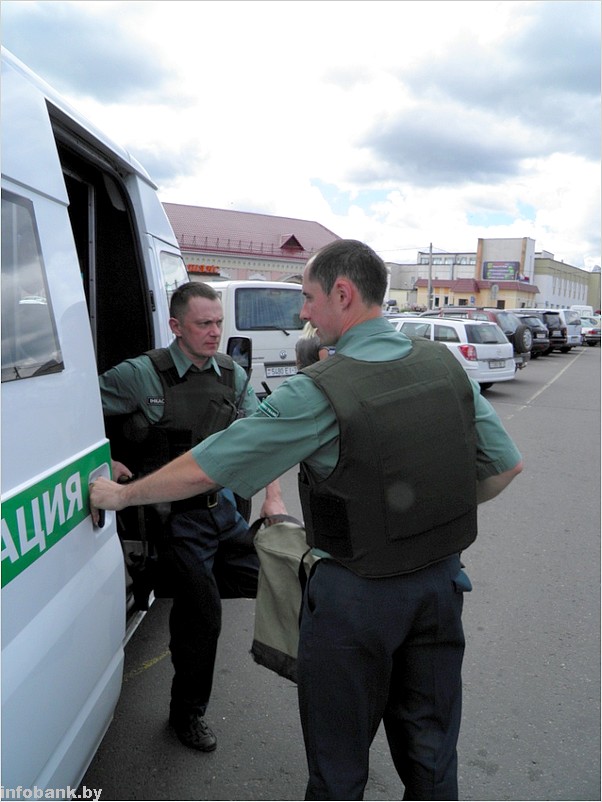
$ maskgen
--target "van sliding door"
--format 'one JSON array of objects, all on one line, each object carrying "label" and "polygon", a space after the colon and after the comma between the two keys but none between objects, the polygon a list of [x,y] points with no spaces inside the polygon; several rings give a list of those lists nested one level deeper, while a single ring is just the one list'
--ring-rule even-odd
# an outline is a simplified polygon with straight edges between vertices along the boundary
[{"label": "van sliding door", "polygon": [[96,353],[99,374],[124,359],[140,354],[153,346],[150,301],[142,261],[141,246],[126,193],[121,189],[121,177],[88,162],[68,147],[59,145],[59,153],[70,203],[69,213],[85,291]]}]

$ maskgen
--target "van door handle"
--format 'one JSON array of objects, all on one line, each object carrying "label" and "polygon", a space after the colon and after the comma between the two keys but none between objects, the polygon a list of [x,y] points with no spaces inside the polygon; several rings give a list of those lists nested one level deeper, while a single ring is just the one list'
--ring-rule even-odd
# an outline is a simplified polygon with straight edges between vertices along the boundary
[{"label": "van door handle", "polygon": [[[104,463],[91,472],[88,479],[89,486],[96,478],[102,476],[110,479],[110,469],[108,463]],[[94,526],[98,528],[104,527],[106,516],[106,511],[102,509],[98,509],[98,521],[94,522]]]}]

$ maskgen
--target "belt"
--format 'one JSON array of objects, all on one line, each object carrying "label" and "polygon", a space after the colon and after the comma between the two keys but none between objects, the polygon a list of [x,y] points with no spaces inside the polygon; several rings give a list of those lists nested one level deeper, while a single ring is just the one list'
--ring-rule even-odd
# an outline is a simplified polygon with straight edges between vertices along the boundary
[{"label": "belt", "polygon": [[208,510],[217,507],[220,499],[219,492],[197,495],[190,498],[172,502],[171,507],[172,512],[183,512],[195,510]]}]

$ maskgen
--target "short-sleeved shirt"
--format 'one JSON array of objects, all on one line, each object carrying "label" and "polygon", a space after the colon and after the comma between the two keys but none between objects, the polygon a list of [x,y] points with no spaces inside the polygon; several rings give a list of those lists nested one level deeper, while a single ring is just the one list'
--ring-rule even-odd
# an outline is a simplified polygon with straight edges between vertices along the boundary
[{"label": "short-sleeved shirt", "polygon": [[[134,358],[126,360],[102,374],[99,378],[103,411],[106,416],[125,414],[142,411],[150,423],[157,423],[162,417],[164,408],[161,402],[163,395],[163,387],[161,379],[149,357],[144,354]],[[168,348],[180,379],[189,371],[203,371],[212,370],[221,375],[220,367],[212,356],[200,370],[183,352],[175,339]],[[244,391],[241,407],[248,416],[258,409],[257,397],[247,381],[246,372],[234,361],[235,381],[235,391],[237,399]]]},{"label": "short-sleeved shirt", "polygon": [[[300,462],[304,462],[316,479],[325,479],[336,466],[339,453],[339,428],[335,413],[326,397],[310,378],[298,373],[285,381],[261,403],[256,413],[231,425],[227,430],[213,435],[191,450],[193,457],[206,474],[219,485],[229,487],[241,496],[249,498],[272,481]],[[479,480],[510,470],[521,460],[521,456],[490,403],[481,395],[479,385],[470,379],[473,387],[477,438],[477,476]],[[405,334],[396,331],[386,319],[378,317],[353,326],[336,343],[336,353],[366,361],[387,361],[408,356],[412,347],[411,341]]]}]

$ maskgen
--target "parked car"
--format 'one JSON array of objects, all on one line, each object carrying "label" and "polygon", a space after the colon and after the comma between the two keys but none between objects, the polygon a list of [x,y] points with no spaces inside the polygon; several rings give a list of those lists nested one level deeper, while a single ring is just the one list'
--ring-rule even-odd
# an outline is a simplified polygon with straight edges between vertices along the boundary
[{"label": "parked car", "polygon": [[558,316],[563,331],[564,343],[560,345],[553,344],[551,348],[559,350],[563,353],[568,353],[572,347],[581,345],[581,324],[579,315],[575,311],[564,308],[523,308],[519,310],[513,310],[525,314],[533,312],[548,314],[552,314]]},{"label": "parked car", "polygon": [[560,316],[559,312],[550,310],[541,310],[531,309],[530,310],[520,309],[510,310],[518,315],[523,314],[527,314],[538,317],[546,326],[548,330],[549,347],[545,354],[549,354],[554,350],[567,351],[567,331]]},{"label": "parked car", "polygon": [[494,322],[499,326],[513,346],[514,352],[514,358],[516,369],[523,369],[531,357],[532,335],[530,328],[521,322],[515,314],[506,310],[479,307],[457,306],[447,306],[424,313],[420,316],[439,317],[455,317]]},{"label": "parked car", "polygon": [[582,344],[593,347],[601,344],[601,326],[599,318],[591,317],[581,317],[581,327]]},{"label": "parked car", "polygon": [[545,353],[549,354],[554,350],[558,350],[562,352],[566,351],[567,345],[567,331],[559,314],[552,311],[535,311],[529,313],[541,318],[547,327],[549,336],[550,345],[549,350]]},{"label": "parked car", "polygon": [[499,326],[492,322],[456,319],[436,320],[423,317],[404,317],[391,322],[394,327],[410,337],[418,337],[444,343],[463,367],[468,375],[480,384],[481,390],[486,390],[494,383],[514,379],[515,373],[513,347]]},{"label": "parked car", "polygon": [[517,313],[517,317],[521,320],[522,323],[530,328],[532,334],[531,359],[537,359],[540,355],[549,353],[550,347],[550,341],[547,327],[541,318],[534,314],[527,314]]}]

